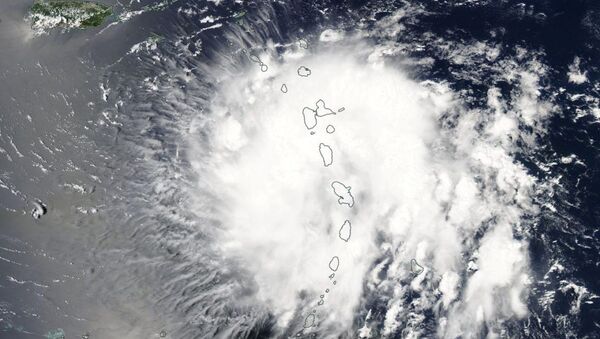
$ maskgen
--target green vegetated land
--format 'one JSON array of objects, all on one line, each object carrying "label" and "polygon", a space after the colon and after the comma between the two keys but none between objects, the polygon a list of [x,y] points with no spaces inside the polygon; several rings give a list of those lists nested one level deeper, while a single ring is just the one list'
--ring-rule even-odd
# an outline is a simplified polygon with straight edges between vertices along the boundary
[{"label": "green vegetated land", "polygon": [[46,21],[54,19],[60,20],[57,26],[63,25],[69,27],[79,27],[83,28],[99,26],[112,12],[110,7],[106,5],[94,2],[71,0],[36,0],[30,10],[30,14],[32,18],[32,24],[35,25],[42,21]]}]

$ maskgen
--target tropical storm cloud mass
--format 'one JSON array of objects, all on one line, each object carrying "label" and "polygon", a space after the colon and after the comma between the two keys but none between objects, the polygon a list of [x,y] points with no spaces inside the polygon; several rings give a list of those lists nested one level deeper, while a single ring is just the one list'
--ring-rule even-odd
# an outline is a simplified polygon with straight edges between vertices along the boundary
[{"label": "tropical storm cloud mass", "polygon": [[600,110],[599,91],[600,6],[588,1],[497,2],[383,1],[317,2],[223,1],[8,1],[0,4],[0,221],[0,338],[600,338],[600,236],[598,148]]}]

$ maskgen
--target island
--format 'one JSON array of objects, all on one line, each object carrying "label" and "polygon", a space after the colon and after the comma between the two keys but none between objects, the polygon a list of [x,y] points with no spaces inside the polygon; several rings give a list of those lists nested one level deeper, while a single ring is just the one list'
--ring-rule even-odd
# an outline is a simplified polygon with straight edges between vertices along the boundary
[{"label": "island", "polygon": [[326,106],[324,100],[320,99],[316,102],[316,106],[314,109],[310,107],[304,107],[302,112],[304,121],[306,128],[310,130],[317,126],[317,117],[324,117],[330,115],[335,115],[336,113],[332,110]]},{"label": "island", "polygon": [[352,194],[351,193],[351,187],[347,186],[342,183],[338,181],[334,181],[331,185],[332,188],[334,193],[338,198],[338,203],[341,205],[346,205],[351,208],[354,204],[354,198]]},{"label": "island", "polygon": [[344,241],[347,242],[348,242],[351,236],[351,230],[352,226],[350,221],[349,220],[345,220],[345,221],[341,227],[340,226],[339,234],[339,238]]},{"label": "island", "polygon": [[30,9],[29,14],[29,19],[34,30],[39,32],[58,27],[69,28],[84,28],[95,27],[101,25],[107,17],[112,14],[111,8],[106,5],[88,1],[66,0],[36,0]]},{"label": "island", "polygon": [[319,147],[319,151],[323,162],[323,165],[326,167],[330,166],[333,162],[333,152],[330,146],[323,143],[320,143]]}]

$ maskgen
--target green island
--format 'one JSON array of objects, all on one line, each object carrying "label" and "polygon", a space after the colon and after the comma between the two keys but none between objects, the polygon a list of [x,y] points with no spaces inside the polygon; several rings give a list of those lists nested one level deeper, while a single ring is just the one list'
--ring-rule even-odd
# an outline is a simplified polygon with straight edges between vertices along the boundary
[{"label": "green island", "polygon": [[74,28],[85,28],[100,26],[106,18],[112,14],[111,8],[106,5],[89,1],[67,0],[36,0],[31,8],[29,12],[32,28],[39,31],[57,27]]}]

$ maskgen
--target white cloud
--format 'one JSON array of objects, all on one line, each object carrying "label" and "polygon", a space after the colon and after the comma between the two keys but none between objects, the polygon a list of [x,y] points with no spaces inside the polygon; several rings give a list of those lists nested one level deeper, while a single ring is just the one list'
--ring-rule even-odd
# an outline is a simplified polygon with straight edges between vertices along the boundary
[{"label": "white cloud", "polygon": [[[525,133],[518,129],[519,122],[537,127],[549,115],[549,106],[539,99],[539,69],[513,71],[522,86],[514,113],[494,87],[488,93],[489,110],[468,110],[460,105],[459,96],[442,83],[410,81],[401,71],[387,66],[368,45],[353,41],[353,47],[339,46],[336,52],[319,52],[282,59],[267,77],[254,67],[233,80],[222,82],[210,108],[210,119],[197,123],[210,132],[210,145],[198,143],[195,165],[201,179],[199,190],[218,197],[219,204],[214,215],[225,228],[217,243],[223,253],[251,273],[258,287],[256,301],[267,305],[279,320],[282,331],[301,315],[316,309],[321,328],[333,336],[351,327],[356,309],[365,293],[381,293],[380,287],[399,285],[385,290],[390,293],[382,332],[389,335],[402,325],[418,336],[420,316],[414,309],[433,309],[443,325],[438,331],[443,337],[476,332],[482,327],[507,318],[524,316],[527,312],[523,298],[527,290],[527,243],[512,236],[524,214],[536,212],[530,197],[536,182],[512,156],[515,140]],[[334,111],[344,106],[344,111],[320,118],[312,136],[302,122],[302,108],[314,106],[320,98]],[[357,203],[352,209],[339,205],[329,186],[334,179],[350,186]],[[317,150],[321,141],[332,147],[335,161],[326,169]],[[341,258],[335,286],[331,285],[327,264],[334,254]],[[338,239],[338,228],[348,218],[352,223],[352,237],[347,243]],[[415,257],[426,270],[414,278],[406,264]],[[422,293],[415,306],[404,304],[410,289]],[[305,65],[313,71],[308,79],[296,76],[297,65]],[[365,338],[373,334],[373,326],[366,321],[360,332]],[[390,254],[384,263],[371,268],[374,259],[384,252]],[[317,307],[318,295],[330,287],[323,306]],[[440,120],[451,119],[455,128],[441,128]],[[482,56],[489,58],[493,49],[480,47]],[[333,135],[324,132],[328,123],[336,126]],[[383,235],[385,243],[377,247],[376,234]],[[285,95],[280,92],[282,82],[290,89]],[[482,239],[474,238],[483,228]],[[476,272],[467,272],[469,264]],[[399,284],[410,280],[409,286]]]},{"label": "white cloud", "polygon": [[569,70],[567,74],[569,82],[577,84],[582,84],[588,81],[587,76],[587,71],[582,72],[580,68],[580,58],[576,56],[574,59],[573,63],[569,66],[568,70]]},{"label": "white cloud", "polygon": [[342,40],[344,37],[344,32],[338,30],[329,29],[325,30],[320,34],[319,39],[322,42],[336,42]]}]

